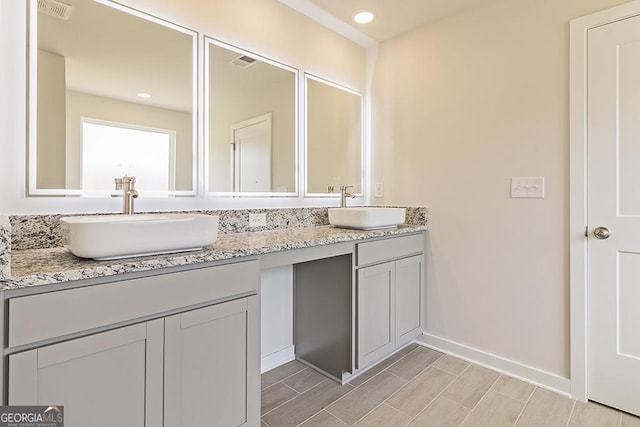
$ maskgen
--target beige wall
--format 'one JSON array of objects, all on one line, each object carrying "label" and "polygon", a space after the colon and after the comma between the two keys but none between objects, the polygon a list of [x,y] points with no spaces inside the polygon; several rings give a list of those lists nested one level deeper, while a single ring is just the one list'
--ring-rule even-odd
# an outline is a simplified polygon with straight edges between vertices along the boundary
[{"label": "beige wall", "polygon": [[362,107],[362,98],[358,95],[312,79],[307,79],[307,86],[307,168],[307,193],[323,193],[328,192],[328,186],[334,186],[334,192],[340,192],[339,187],[345,185],[354,186],[361,185]]},{"label": "beige wall", "polygon": [[[380,203],[429,205],[430,222],[427,262],[426,324],[428,333],[564,377],[569,377],[568,196],[568,89],[568,20],[625,2],[621,0],[497,0],[486,3],[457,16],[417,30],[381,45],[376,65],[373,88],[373,161],[372,182],[385,182],[385,197]],[[544,199],[510,199],[510,176],[545,176],[547,193]]]},{"label": "beige wall", "polygon": [[38,156],[37,163],[37,184],[38,188],[48,189],[65,188],[65,173],[64,169],[65,155],[65,117],[66,111],[65,86],[66,66],[64,56],[42,50],[38,51],[39,70],[37,80],[38,102],[37,115],[38,119],[37,134],[37,152]]},{"label": "beige wall", "polygon": [[[158,108],[75,92],[67,90],[67,154],[66,158],[67,170],[67,188],[80,188],[82,151],[81,150],[81,117],[161,129],[176,131],[175,184],[175,190],[190,191],[192,187],[193,156],[192,115],[188,113]],[[138,182],[137,187],[140,192],[144,192],[144,182]]]}]

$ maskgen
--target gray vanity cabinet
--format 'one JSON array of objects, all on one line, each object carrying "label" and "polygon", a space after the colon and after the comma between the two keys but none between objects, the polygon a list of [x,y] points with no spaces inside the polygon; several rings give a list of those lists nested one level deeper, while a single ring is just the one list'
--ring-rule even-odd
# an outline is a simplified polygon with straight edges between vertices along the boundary
[{"label": "gray vanity cabinet", "polygon": [[395,327],[394,310],[395,303],[394,286],[394,262],[378,265],[358,270],[357,281],[357,309],[358,343],[357,347],[358,355],[358,368],[366,366],[391,352],[394,348],[394,331]]},{"label": "gray vanity cabinet", "polygon": [[55,344],[15,354],[9,356],[9,405],[65,405],[65,426],[111,427],[117,423],[113,417],[126,421],[126,425],[131,427],[162,426],[162,389],[157,386],[162,384],[163,369],[162,362],[163,320],[156,320]]},{"label": "gray vanity cabinet", "polygon": [[8,402],[13,405],[64,405],[66,427],[103,427],[118,425],[149,427],[196,427],[208,425],[258,426],[260,417],[259,316],[259,266],[257,260],[188,270],[9,299]]},{"label": "gray vanity cabinet", "polygon": [[423,319],[422,308],[423,304],[424,262],[424,255],[419,255],[399,260],[395,262],[395,293],[396,297],[395,308],[395,316],[396,322],[395,327],[396,349],[411,341],[423,331]]},{"label": "gray vanity cabinet", "polygon": [[258,354],[259,330],[257,319],[259,307],[258,296],[245,298],[172,316],[165,319],[165,370],[164,399],[165,427],[195,427],[212,425],[227,426],[246,426],[250,419],[259,420],[259,394],[260,387],[259,378],[246,373],[255,371],[259,372],[259,360],[253,354]]},{"label": "gray vanity cabinet", "polygon": [[357,250],[357,357],[358,369],[364,368],[413,340],[423,329],[423,315],[422,310],[424,290],[424,235],[420,234],[375,241],[359,244]]}]

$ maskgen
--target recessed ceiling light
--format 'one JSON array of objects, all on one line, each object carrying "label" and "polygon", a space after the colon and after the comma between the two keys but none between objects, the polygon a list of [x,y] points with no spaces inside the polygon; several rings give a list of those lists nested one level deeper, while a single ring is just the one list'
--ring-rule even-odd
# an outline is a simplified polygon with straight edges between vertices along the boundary
[{"label": "recessed ceiling light", "polygon": [[146,99],[151,98],[152,95],[148,93],[144,92],[140,92],[136,94],[138,95],[137,96],[141,98]]},{"label": "recessed ceiling light", "polygon": [[375,19],[375,15],[372,11],[364,10],[362,11],[356,12],[353,16],[353,20],[357,23],[362,24],[366,24],[371,22]]}]

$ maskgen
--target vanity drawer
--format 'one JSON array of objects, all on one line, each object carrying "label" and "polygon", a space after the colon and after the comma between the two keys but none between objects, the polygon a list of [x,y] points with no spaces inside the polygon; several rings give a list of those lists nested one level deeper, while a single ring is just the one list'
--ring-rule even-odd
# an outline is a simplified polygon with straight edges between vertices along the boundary
[{"label": "vanity drawer", "polygon": [[258,292],[259,286],[259,262],[254,260],[244,262],[157,275],[35,295],[13,298],[9,300],[9,347],[13,347],[146,317],[189,306],[219,300],[228,299],[236,295]]},{"label": "vanity drawer", "polygon": [[392,238],[357,244],[357,266],[361,266],[400,258],[424,252],[424,233],[412,235]]}]

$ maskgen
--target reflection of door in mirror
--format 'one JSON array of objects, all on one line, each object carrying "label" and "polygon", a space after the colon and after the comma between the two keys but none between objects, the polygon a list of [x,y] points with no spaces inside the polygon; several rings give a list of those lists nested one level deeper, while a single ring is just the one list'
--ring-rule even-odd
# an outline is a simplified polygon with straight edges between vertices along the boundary
[{"label": "reflection of door in mirror", "polygon": [[[194,113],[196,80],[194,63],[197,43],[194,32],[107,0],[65,0],[60,13],[46,8],[46,2],[30,0],[30,59],[29,170],[30,194],[82,194],[86,185],[82,162],[90,161],[83,152],[82,117],[123,124],[131,128],[159,128],[169,130],[175,134],[175,165],[170,167],[164,158],[160,159],[165,174],[174,175],[172,189],[157,190],[177,194],[193,194],[195,178],[195,117]],[[111,188],[112,181],[99,186]],[[145,187],[140,179],[141,191]]]},{"label": "reflection of door in mirror", "polygon": [[306,75],[306,97],[307,101],[306,112],[306,194],[315,193],[329,193],[337,190],[343,185],[354,186],[359,193],[362,182],[362,98],[359,93],[312,76]]},{"label": "reflection of door in mirror", "polygon": [[[297,95],[296,88],[297,74],[295,70],[275,62],[207,38],[208,46],[205,51],[207,58],[205,105],[205,136],[207,143],[207,184],[209,193],[245,193],[250,192],[271,195],[275,192],[295,195],[296,183],[296,163]],[[269,155],[253,155],[254,166],[250,170],[243,167],[241,173],[260,172],[271,176],[261,178],[253,177],[254,185],[248,187],[245,182],[238,186],[234,184],[234,163],[228,160],[233,157],[229,131],[233,125],[267,113],[272,116],[271,145]],[[260,182],[260,186],[255,185],[256,179]]]},{"label": "reflection of door in mirror", "polygon": [[269,113],[258,117],[232,125],[232,134],[231,165],[233,177],[233,185],[230,191],[243,192],[271,192],[271,131],[272,115]]}]

